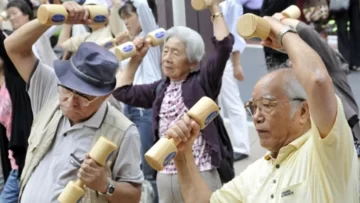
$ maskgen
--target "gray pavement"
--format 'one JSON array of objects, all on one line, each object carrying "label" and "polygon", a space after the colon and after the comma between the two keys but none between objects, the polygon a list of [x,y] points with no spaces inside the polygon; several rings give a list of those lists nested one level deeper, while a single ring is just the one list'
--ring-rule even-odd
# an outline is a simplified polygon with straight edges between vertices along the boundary
[{"label": "gray pavement", "polygon": [[[241,63],[244,70],[245,78],[244,82],[239,82],[239,86],[241,95],[241,99],[245,102],[251,98],[252,89],[255,84],[266,72],[265,64],[265,60],[263,50],[261,46],[255,45],[249,45],[244,51],[241,56]],[[266,151],[259,145],[258,137],[249,117],[249,135],[251,146],[251,153],[249,158],[235,163],[236,174],[238,174],[246,168],[250,164],[264,155]],[[360,72],[352,72],[348,77],[350,85],[354,93],[356,101],[357,101],[359,105],[360,100]],[[231,131],[229,131],[230,136],[231,135]],[[225,125],[228,125],[227,121]],[[228,131],[230,129],[227,127]]]}]

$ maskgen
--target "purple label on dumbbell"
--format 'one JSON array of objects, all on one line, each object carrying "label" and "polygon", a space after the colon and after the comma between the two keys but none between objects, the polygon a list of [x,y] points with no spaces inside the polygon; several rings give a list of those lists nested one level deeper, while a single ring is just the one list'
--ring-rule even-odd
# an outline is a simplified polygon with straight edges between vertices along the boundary
[{"label": "purple label on dumbbell", "polygon": [[163,31],[159,32],[158,31],[155,35],[155,38],[160,39],[164,37],[165,36],[165,32]]},{"label": "purple label on dumbbell", "polygon": [[122,52],[131,52],[133,50],[133,46],[130,44],[125,46],[124,46],[122,50],[124,51]]},{"label": "purple label on dumbbell", "polygon": [[206,127],[218,114],[218,113],[219,112],[215,111],[211,113],[210,113],[205,120],[205,123],[204,123]]},{"label": "purple label on dumbbell", "polygon": [[112,46],[113,43],[111,41],[109,42],[108,42],[104,44],[104,48],[108,48]]},{"label": "purple label on dumbbell", "polygon": [[65,21],[65,16],[60,14],[57,14],[55,15],[51,18],[52,22],[59,23]]},{"label": "purple label on dumbbell", "polygon": [[163,163],[163,166],[165,166],[169,164],[172,159],[176,156],[176,152],[173,152],[169,154],[165,159]]},{"label": "purple label on dumbbell", "polygon": [[103,15],[98,15],[93,18],[93,22],[98,23],[102,23],[106,21],[107,17]]}]

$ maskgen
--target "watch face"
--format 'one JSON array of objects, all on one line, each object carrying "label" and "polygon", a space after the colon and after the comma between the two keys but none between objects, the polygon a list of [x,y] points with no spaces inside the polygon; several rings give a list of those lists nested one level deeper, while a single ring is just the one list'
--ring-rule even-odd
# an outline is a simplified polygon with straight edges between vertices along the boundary
[{"label": "watch face", "polygon": [[115,189],[114,186],[111,185],[109,188],[108,193],[113,194]]}]

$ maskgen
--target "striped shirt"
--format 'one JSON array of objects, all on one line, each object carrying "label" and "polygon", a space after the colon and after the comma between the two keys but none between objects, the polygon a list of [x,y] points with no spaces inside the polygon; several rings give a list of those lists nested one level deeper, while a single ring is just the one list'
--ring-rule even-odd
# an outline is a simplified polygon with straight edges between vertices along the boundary
[{"label": "striped shirt", "polygon": [[[183,116],[188,110],[184,103],[182,95],[182,90],[181,88],[183,81],[178,82],[171,82],[166,91],[162,103],[159,114],[160,118],[159,125],[159,131],[160,137],[165,137],[165,132]],[[196,164],[200,172],[201,171],[206,171],[210,170],[214,168],[211,163],[210,149],[208,145],[201,135],[194,142],[193,148],[193,152]],[[168,174],[175,174],[177,173],[174,161],[172,161],[159,173]]]}]

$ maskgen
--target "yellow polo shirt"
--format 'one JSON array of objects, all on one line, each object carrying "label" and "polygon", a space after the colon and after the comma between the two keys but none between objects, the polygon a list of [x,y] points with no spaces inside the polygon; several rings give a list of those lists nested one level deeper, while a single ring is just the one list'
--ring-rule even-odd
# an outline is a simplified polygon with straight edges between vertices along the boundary
[{"label": "yellow polo shirt", "polygon": [[281,148],[277,158],[275,160],[268,154],[249,166],[238,176],[218,190],[214,192],[210,200],[211,203],[301,203],[359,203],[359,191],[358,187],[359,177],[359,166],[357,156],[353,142],[352,132],[348,125],[340,99],[337,96],[337,114],[335,123],[330,133],[325,139],[321,139],[319,132],[311,119],[312,126],[310,130],[287,146]]}]

